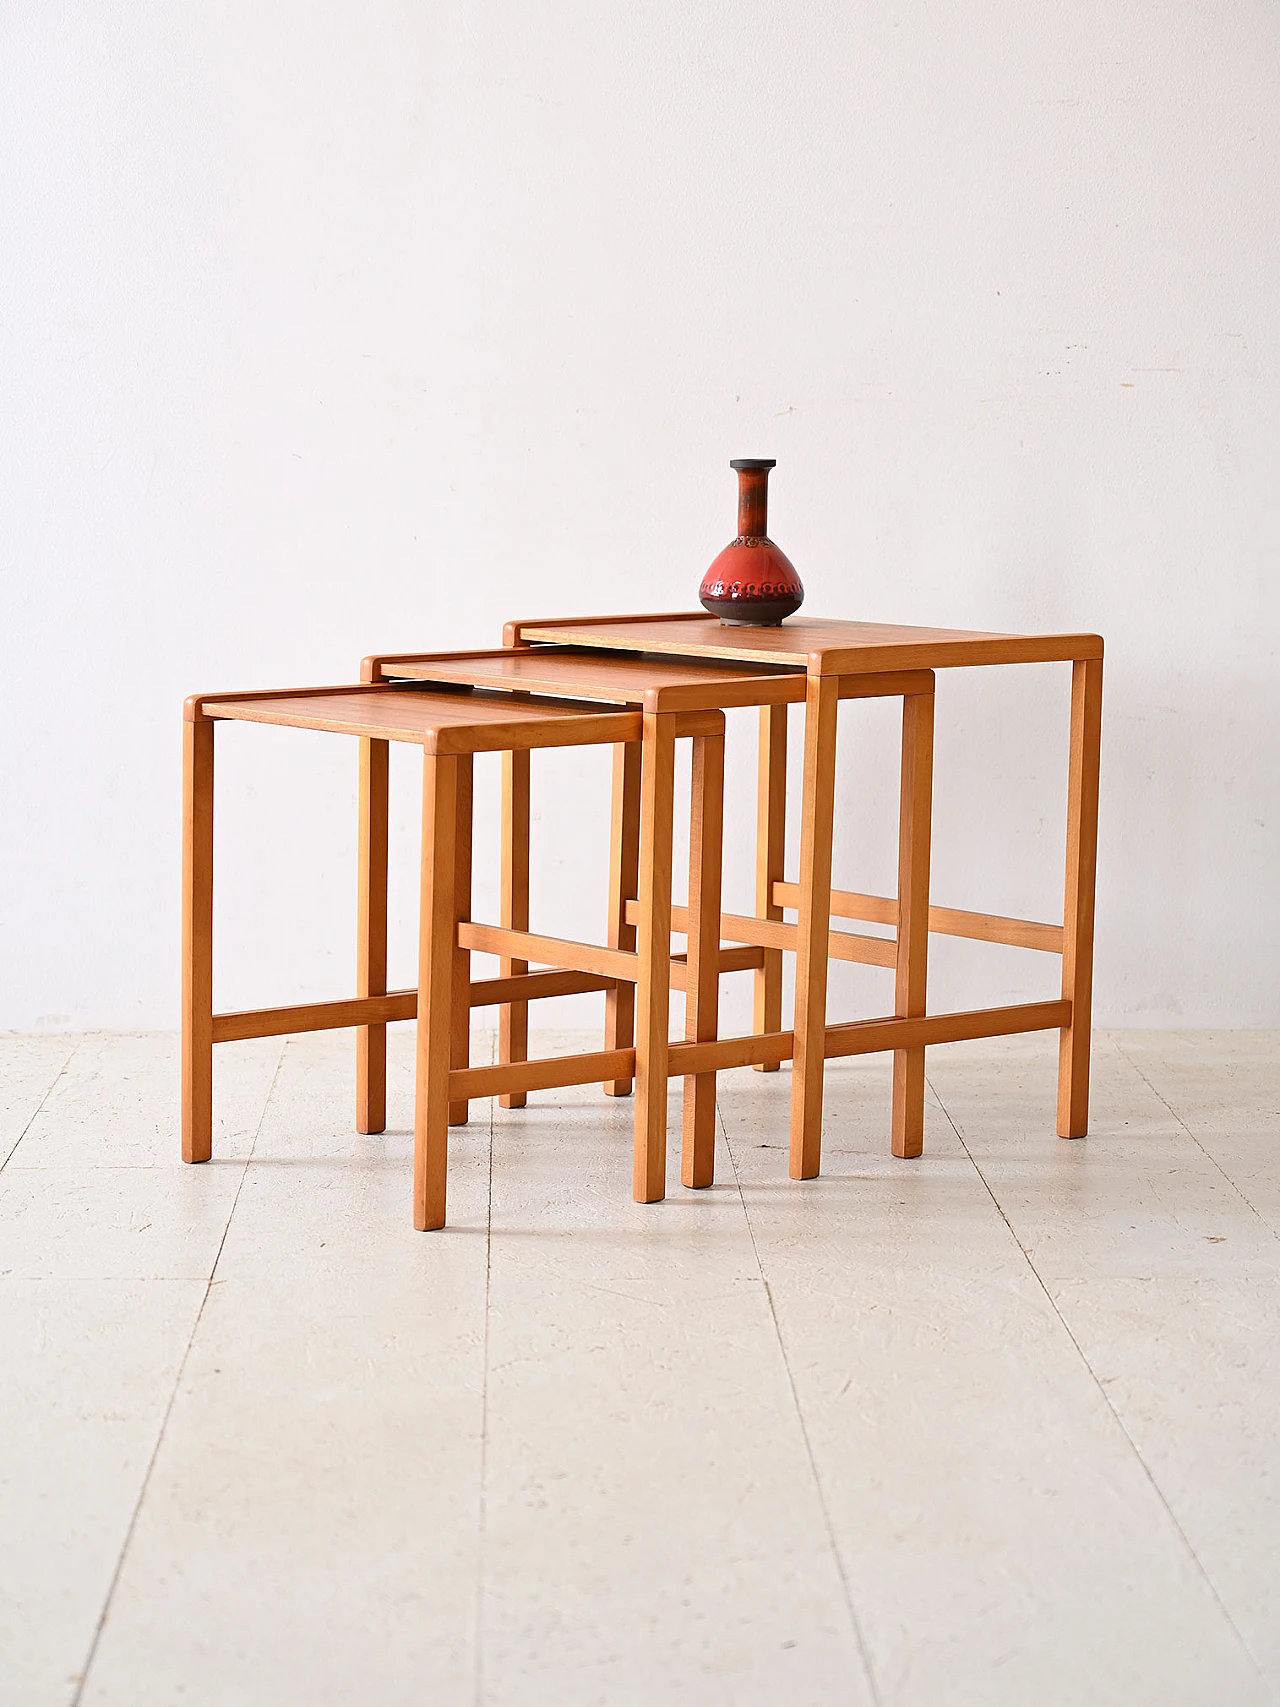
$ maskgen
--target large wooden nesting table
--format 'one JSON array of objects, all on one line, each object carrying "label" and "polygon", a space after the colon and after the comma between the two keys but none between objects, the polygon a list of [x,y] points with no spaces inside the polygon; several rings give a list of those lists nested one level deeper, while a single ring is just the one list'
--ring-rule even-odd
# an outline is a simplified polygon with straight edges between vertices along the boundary
[{"label": "large wooden nesting table", "polygon": [[[826,1058],[891,1049],[894,1055],[892,1148],[899,1156],[919,1155],[923,1140],[924,1064],[927,1044],[1044,1029],[1060,1031],[1057,1133],[1066,1138],[1087,1132],[1103,643],[1091,632],[1027,635],[802,618],[774,627],[732,627],[700,612],[514,621],[506,626],[504,642],[512,650],[549,647],[671,657],[711,665],[765,666],[803,672],[805,720],[799,881],[785,878],[786,703],[801,696],[796,682],[769,701],[721,697],[716,705],[761,704],[755,942],[794,950],[797,959],[793,1030],[782,1030],[780,956],[760,968],[753,1036],[673,1045],[682,1073],[793,1060],[790,1167],[793,1178],[812,1177],[821,1164],[822,1064]],[[934,672],[946,668],[1070,662],[1072,675],[1064,916],[1061,925],[930,906]],[[896,679],[903,703],[898,895],[891,898],[831,890],[837,704],[853,684]],[[926,1002],[929,931],[1060,953],[1062,976],[1060,1000],[931,1015]],[[827,1025],[826,996],[831,914],[894,926],[895,1011],[882,1019]],[[663,776],[665,747],[646,709],[645,752]],[[884,939],[865,938],[867,958],[886,951]],[[796,926],[782,926],[784,908],[796,909]],[[903,674],[917,676],[916,691],[900,684]],[[645,926],[656,932],[663,921],[650,913]]]}]

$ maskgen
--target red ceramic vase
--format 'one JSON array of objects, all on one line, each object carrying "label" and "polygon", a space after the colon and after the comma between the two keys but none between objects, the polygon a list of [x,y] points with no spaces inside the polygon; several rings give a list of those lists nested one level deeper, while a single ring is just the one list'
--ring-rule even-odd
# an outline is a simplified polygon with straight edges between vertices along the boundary
[{"label": "red ceramic vase", "polygon": [[767,537],[767,492],[769,472],[777,463],[773,459],[737,459],[730,462],[739,479],[738,536],[716,557],[703,579],[699,592],[703,607],[729,625],[776,625],[799,608],[805,595],[799,576],[786,555]]}]

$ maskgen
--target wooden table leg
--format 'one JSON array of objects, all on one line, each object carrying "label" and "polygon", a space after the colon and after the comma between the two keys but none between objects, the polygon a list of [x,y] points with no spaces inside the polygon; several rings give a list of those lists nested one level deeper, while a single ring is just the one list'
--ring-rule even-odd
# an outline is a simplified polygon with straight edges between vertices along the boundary
[{"label": "wooden table leg", "polygon": [[452,1049],[452,1018],[457,927],[457,855],[459,835],[459,759],[427,753],[424,757],[423,810],[415,1091],[414,1224],[418,1230],[437,1229],[445,1224],[447,1176],[449,1108],[448,1084]]},{"label": "wooden table leg", "polygon": [[791,1108],[790,1175],[795,1179],[816,1177],[820,1167],[835,771],[838,677],[809,676],[807,684],[794,1025],[793,1083]]},{"label": "wooden table leg", "polygon": [[[685,1039],[691,1042],[713,1041],[718,1036],[718,1017],[724,767],[724,736],[696,736],[693,741],[690,829]],[[685,1076],[683,1104],[682,1184],[693,1189],[713,1184],[716,1128],[716,1074],[712,1072]]]},{"label": "wooden table leg", "polygon": [[[934,713],[933,694],[904,695],[901,776],[898,875],[898,905],[895,1016],[905,1018],[922,1017],[926,1012]],[[894,1050],[892,1109],[892,1153],[900,1158],[920,1156],[923,1146],[925,1075],[925,1048]]]},{"label": "wooden table leg", "polygon": [[[511,929],[529,930],[530,752],[503,753],[502,768],[502,801],[500,923]],[[529,1004],[525,1002],[503,1004],[499,1011],[498,1060],[503,1063],[528,1060]],[[503,976],[524,975],[528,970],[528,961],[499,957],[499,973]],[[525,649],[527,644],[518,637],[518,624],[506,623],[503,635],[503,648]],[[507,1110],[526,1107],[527,1095],[521,1092],[499,1094],[499,1106]]]},{"label": "wooden table leg", "polygon": [[[756,873],[756,917],[781,922],[785,910],[773,901],[773,883],[785,880],[785,833],[787,741],[787,704],[761,706],[759,726]],[[754,1007],[753,1030],[757,1035],[782,1030],[783,952],[776,949],[765,949],[762,967],[754,973]],[[778,1072],[779,1062],[755,1065],[757,1072]]]},{"label": "wooden table leg", "polygon": [[[626,903],[638,898],[641,789],[641,744],[633,742],[614,745],[613,762],[608,943],[610,947],[634,952],[636,942],[636,926],[626,923]],[[635,985],[622,980],[607,992],[604,1046],[606,1050],[629,1048],[634,1045]],[[606,1081],[602,1089],[610,1096],[628,1096],[632,1090],[632,1079]]]},{"label": "wooden table leg", "polygon": [[[455,847],[455,921],[470,921],[472,893],[473,755],[467,754],[457,758],[457,823]],[[455,931],[452,984],[451,1066],[460,1069],[469,1067],[471,952],[457,944]],[[449,1124],[455,1126],[468,1124],[469,1102],[464,1099],[449,1102]]]},{"label": "wooden table leg", "polygon": [[[387,993],[387,895],[388,873],[389,741],[360,738],[359,775],[358,928],[356,988],[360,997]],[[386,1025],[356,1027],[356,1131],[368,1134],[384,1132],[386,1125]]]},{"label": "wooden table leg", "polygon": [[[502,754],[502,802],[500,923],[506,928],[527,931],[529,927],[530,812],[530,752],[521,751]],[[499,1062],[522,1062],[528,1059],[529,1002],[504,1003],[499,1010]],[[522,976],[529,970],[527,961],[500,957],[499,976]],[[499,1106],[509,1109],[524,1108],[528,1097],[521,1091],[499,1096]]]},{"label": "wooden table leg", "polygon": [[214,723],[210,718],[184,722],[184,788],[182,893],[181,1139],[184,1162],[208,1162],[212,1153],[212,971]]},{"label": "wooden table leg", "polygon": [[1060,1035],[1057,1131],[1064,1138],[1084,1137],[1088,1129],[1092,985],[1102,691],[1102,660],[1077,661],[1073,666],[1062,976],[1062,996],[1072,1004],[1071,1019]]},{"label": "wooden table leg", "polygon": [[636,1026],[636,1085],[633,1196],[640,1202],[657,1202],[665,1196],[669,1008],[671,937],[671,882],[675,714],[644,714],[643,739]]}]

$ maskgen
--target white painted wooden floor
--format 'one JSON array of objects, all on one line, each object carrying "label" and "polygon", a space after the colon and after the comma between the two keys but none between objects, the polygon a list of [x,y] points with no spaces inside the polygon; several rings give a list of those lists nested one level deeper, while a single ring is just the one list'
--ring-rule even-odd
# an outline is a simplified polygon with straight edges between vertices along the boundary
[{"label": "white painted wooden floor", "polygon": [[824,1178],[802,1186],[786,1180],[787,1075],[725,1074],[717,1187],[645,1208],[630,1202],[629,1109],[590,1090],[543,1093],[512,1114],[481,1104],[454,1143],[451,1229],[426,1236],[410,1230],[411,1033],[395,1028],[391,1133],[353,1134],[350,1034],[224,1046],[217,1055],[218,1159],[199,1169],[177,1162],[175,1040],[166,1036],[0,1038],[0,1702],[6,1707],[324,1707],[328,1706],[649,1707],[654,1703],[940,1707],[1230,1707],[1276,1700],[1280,1681],[1280,1048],[1276,1034],[1114,1035],[1097,1040],[1094,1136],[1070,1145],[1053,1137],[1054,1039],[1034,1037],[932,1050],[926,1157],[904,1164],[887,1155],[887,1059],[831,1065]]}]

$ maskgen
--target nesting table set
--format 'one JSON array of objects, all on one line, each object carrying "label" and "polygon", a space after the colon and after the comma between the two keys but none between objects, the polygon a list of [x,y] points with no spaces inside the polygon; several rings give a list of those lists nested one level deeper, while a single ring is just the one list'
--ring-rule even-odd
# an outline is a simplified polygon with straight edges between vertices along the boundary
[{"label": "nesting table set", "polygon": [[[1103,640],[1094,634],[1014,635],[800,618],[772,626],[732,626],[702,612],[509,622],[501,649],[367,657],[357,685],[195,696],[186,702],[184,781],[182,1138],[185,1161],[210,1159],[214,1043],[336,1027],[357,1027],[357,1129],[379,1133],[386,1124],[386,1024],[417,1017],[413,1223],[421,1230],[445,1225],[448,1126],[466,1122],[469,1100],[496,1095],[511,1108],[539,1089],[599,1082],[610,1095],[635,1094],[634,1197],[648,1203],[666,1195],[667,1080],[684,1078],[682,1182],[692,1188],[713,1183],[716,1072],[748,1065],[767,1071],[792,1060],[790,1175],[808,1179],[820,1172],[824,1061],[830,1058],[892,1050],[892,1153],[917,1157],[923,1144],[925,1048],[930,1044],[1040,1030],[1060,1032],[1057,1132],[1073,1139],[1087,1130]],[[229,718],[357,736],[360,753],[357,994],[346,1000],[215,1015],[212,988],[214,726]],[[1072,682],[1064,919],[1055,925],[931,905],[930,872],[935,671],[951,667],[1070,662]],[[533,933],[529,905],[530,753],[539,748],[598,745],[613,747],[608,939],[604,945]],[[901,698],[903,723],[897,895],[885,897],[831,889],[837,707],[841,699]],[[926,999],[930,931],[1060,954],[1061,999],[931,1015]],[[391,740],[420,745],[424,764],[418,988],[387,991],[388,755]],[[720,899],[726,709],[760,708],[755,907],[751,915],[724,912]],[[496,925],[471,919],[472,758],[483,751],[503,754],[501,918]],[[606,995],[604,1047],[569,1057],[528,1060],[528,1002],[588,990]],[[858,1022],[828,1023],[825,988],[831,958],[894,970],[893,1014]],[[790,704],[805,706],[798,880],[786,877],[787,723]],[[676,748],[689,741],[692,771],[687,905],[671,901]],[[754,1026],[748,1036],[719,1037],[719,977],[740,969],[755,974]],[[492,1066],[469,1065],[470,1009],[500,1007],[499,1060]],[[783,955],[796,955],[793,1027],[782,1027]],[[685,1040],[669,1040],[671,989],[685,992]],[[832,917],[896,927],[892,938],[832,929]],[[472,980],[472,952],[499,956],[499,977]]]}]

